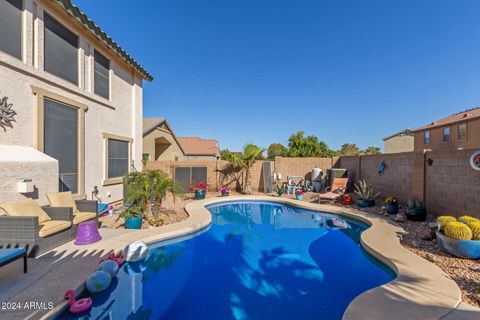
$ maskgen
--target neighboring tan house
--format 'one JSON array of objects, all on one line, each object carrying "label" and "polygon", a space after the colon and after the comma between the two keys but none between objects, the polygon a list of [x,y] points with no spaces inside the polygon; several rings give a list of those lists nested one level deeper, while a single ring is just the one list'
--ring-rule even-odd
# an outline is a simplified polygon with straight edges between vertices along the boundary
[{"label": "neighboring tan house", "polygon": [[71,191],[76,199],[91,198],[93,190],[98,190],[104,202],[114,202],[123,199],[122,177],[134,168],[142,170],[142,80],[152,81],[151,75],[75,6],[68,0],[0,0],[0,202],[30,197],[38,200],[41,205],[46,203],[45,192]]},{"label": "neighboring tan house", "polygon": [[414,130],[415,138],[415,144],[414,151],[419,152],[426,150],[448,150],[461,149],[480,148],[480,106],[454,114],[426,125]]},{"label": "neighboring tan house", "polygon": [[185,154],[177,138],[165,118],[145,118],[143,121],[143,160],[147,161],[164,160],[180,161],[185,159]]},{"label": "neighboring tan house", "polygon": [[214,161],[220,159],[220,151],[219,146],[217,140],[211,139],[202,139],[199,137],[179,137],[178,140],[182,146],[185,156],[185,160],[201,160]]},{"label": "neighboring tan house", "polygon": [[387,137],[383,138],[384,144],[384,154],[394,153],[411,152],[414,150],[414,135],[413,131],[409,129],[406,129],[401,131]]}]

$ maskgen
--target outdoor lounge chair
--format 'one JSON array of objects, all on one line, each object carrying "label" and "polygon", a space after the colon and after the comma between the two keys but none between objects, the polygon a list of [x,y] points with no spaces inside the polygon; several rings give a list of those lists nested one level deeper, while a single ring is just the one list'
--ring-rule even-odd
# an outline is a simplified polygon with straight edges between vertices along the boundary
[{"label": "outdoor lounge chair", "polygon": [[73,216],[71,208],[60,208],[40,207],[33,199],[26,199],[4,203],[0,204],[0,208],[6,215],[0,215],[0,248],[5,248],[26,247],[28,256],[32,257],[50,250],[69,241],[70,239],[69,235],[72,224]]},{"label": "outdoor lounge chair", "polygon": [[345,194],[346,189],[348,181],[348,178],[334,178],[333,182],[331,186],[325,189],[326,193],[320,194],[319,197],[319,203],[324,202],[334,202]]},{"label": "outdoor lounge chair", "polygon": [[27,251],[25,247],[21,247],[21,248],[0,249],[0,267],[2,267],[6,265],[23,257],[23,272],[27,274]]},{"label": "outdoor lounge chair", "polygon": [[52,208],[71,208],[73,215],[72,227],[70,231],[70,241],[75,239],[79,223],[94,220],[98,223],[98,216],[97,212],[98,208],[97,201],[95,200],[74,200],[71,192],[70,191],[64,192],[46,193],[46,195]]}]

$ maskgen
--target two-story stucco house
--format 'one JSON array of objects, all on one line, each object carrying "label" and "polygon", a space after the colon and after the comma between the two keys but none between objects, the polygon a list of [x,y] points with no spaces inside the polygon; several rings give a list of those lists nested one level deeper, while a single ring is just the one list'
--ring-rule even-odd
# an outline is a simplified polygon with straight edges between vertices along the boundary
[{"label": "two-story stucco house", "polygon": [[460,112],[430,123],[414,130],[414,151],[419,152],[426,150],[448,150],[465,149],[480,148],[480,107],[476,107]]},{"label": "two-story stucco house", "polygon": [[45,192],[70,190],[78,198],[91,198],[94,190],[98,190],[104,202],[110,203],[123,199],[122,176],[134,169],[142,170],[142,80],[152,81],[152,76],[116,43],[68,0],[0,0],[0,111],[0,148],[0,202],[28,197],[36,199],[42,204],[46,202]]}]

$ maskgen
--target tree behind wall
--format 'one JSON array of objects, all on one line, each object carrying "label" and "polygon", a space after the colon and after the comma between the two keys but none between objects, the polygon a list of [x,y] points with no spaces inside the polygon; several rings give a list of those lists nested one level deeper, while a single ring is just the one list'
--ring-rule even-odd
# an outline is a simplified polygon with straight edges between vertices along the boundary
[{"label": "tree behind wall", "polygon": [[288,146],[289,149],[288,154],[289,157],[325,157],[333,155],[333,151],[329,149],[325,142],[321,141],[314,135],[305,136],[303,131],[298,131],[298,132],[290,136]]},{"label": "tree behind wall", "polygon": [[284,157],[288,155],[288,149],[283,145],[279,143],[272,143],[268,148],[268,158],[269,160],[273,160],[276,158],[274,157],[280,156]]},{"label": "tree behind wall", "polygon": [[360,154],[360,149],[358,148],[356,144],[346,143],[342,145],[340,150],[339,151],[340,155],[345,156],[349,156],[356,155]]},{"label": "tree behind wall", "polygon": [[381,152],[379,147],[378,147],[371,146],[366,149],[362,151],[362,154],[367,155],[373,155],[380,154]]}]

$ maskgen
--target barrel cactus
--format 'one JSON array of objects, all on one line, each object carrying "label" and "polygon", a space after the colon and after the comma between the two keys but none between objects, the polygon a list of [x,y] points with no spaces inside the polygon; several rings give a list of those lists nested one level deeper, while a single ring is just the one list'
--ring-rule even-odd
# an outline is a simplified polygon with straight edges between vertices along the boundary
[{"label": "barrel cactus", "polygon": [[445,235],[453,239],[462,240],[471,240],[472,238],[472,231],[466,224],[459,222],[453,221],[455,222],[448,222],[445,226],[444,231]]},{"label": "barrel cactus", "polygon": [[478,221],[476,222],[480,221],[478,218],[476,218],[469,216],[463,216],[458,219],[458,220],[463,223],[467,224],[471,222]]},{"label": "barrel cactus", "polygon": [[439,216],[437,219],[437,224],[439,228],[443,231],[445,226],[448,222],[454,222],[458,220],[455,217],[451,216]]},{"label": "barrel cactus", "polygon": [[468,227],[471,229],[472,233],[472,239],[475,240],[480,240],[480,221],[474,221],[469,223],[468,222]]}]

